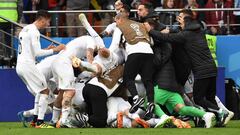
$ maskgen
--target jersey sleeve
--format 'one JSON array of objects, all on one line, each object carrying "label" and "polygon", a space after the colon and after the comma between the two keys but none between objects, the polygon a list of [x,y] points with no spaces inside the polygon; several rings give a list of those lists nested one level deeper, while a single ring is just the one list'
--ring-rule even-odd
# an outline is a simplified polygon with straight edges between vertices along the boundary
[{"label": "jersey sleeve", "polygon": [[122,32],[121,32],[119,28],[115,28],[113,35],[111,44],[109,48],[110,51],[115,52],[117,50],[118,50],[121,37]]},{"label": "jersey sleeve", "polygon": [[112,33],[116,27],[116,23],[115,22],[110,24],[109,24],[104,31],[109,32],[107,33]]},{"label": "jersey sleeve", "polygon": [[116,64],[114,65],[119,65],[124,63],[125,60],[124,57],[121,57],[121,54],[118,54],[114,52],[111,52],[112,58],[113,56],[114,61],[116,61]]},{"label": "jersey sleeve", "polygon": [[52,49],[48,50],[41,49],[40,39],[40,35],[39,32],[35,31],[30,32],[31,35],[30,36],[32,44],[32,46],[34,53],[35,57],[44,56],[48,55],[53,54],[53,50]]},{"label": "jersey sleeve", "polygon": [[87,38],[87,48],[91,48],[91,49],[95,50],[96,47],[97,49],[97,45],[94,39],[91,37],[92,38]]},{"label": "jersey sleeve", "polygon": [[100,57],[99,56],[98,54],[94,59],[94,61],[92,63],[98,64],[101,68],[102,69],[102,73],[106,71],[106,69],[104,65],[103,65],[101,61],[102,61]]}]

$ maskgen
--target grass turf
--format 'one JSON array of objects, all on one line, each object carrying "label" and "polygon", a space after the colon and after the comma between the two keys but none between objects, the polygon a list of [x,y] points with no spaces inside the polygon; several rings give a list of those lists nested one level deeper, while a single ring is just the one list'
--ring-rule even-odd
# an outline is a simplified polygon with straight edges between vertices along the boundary
[{"label": "grass turf", "polygon": [[230,121],[228,125],[226,127],[222,128],[213,128],[209,129],[201,128],[181,129],[172,129],[174,128],[168,129],[159,128],[155,129],[144,129],[140,128],[136,129],[126,129],[106,128],[99,128],[101,129],[93,128],[86,128],[80,129],[82,128],[76,129],[41,129],[27,128],[23,128],[21,123],[17,122],[0,122],[0,135],[205,135],[203,134],[212,135],[239,135],[240,133],[240,120],[236,121]]}]

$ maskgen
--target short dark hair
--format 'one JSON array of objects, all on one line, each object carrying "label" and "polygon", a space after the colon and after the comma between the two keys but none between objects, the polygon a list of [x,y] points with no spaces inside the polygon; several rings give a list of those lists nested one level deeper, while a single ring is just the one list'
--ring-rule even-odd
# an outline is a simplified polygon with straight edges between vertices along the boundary
[{"label": "short dark hair", "polygon": [[51,17],[51,15],[48,11],[44,10],[39,10],[36,15],[36,19],[45,18],[46,19],[50,19]]},{"label": "short dark hair", "polygon": [[130,8],[127,4],[123,4],[123,7],[122,7],[126,12],[130,13]]},{"label": "short dark hair", "polygon": [[157,28],[159,25],[158,20],[157,22],[156,18],[148,18],[144,21],[147,22],[155,29],[157,29]]},{"label": "short dark hair", "polygon": [[126,13],[123,13],[122,12],[118,13],[115,17],[117,19],[127,19],[128,17],[127,18]]},{"label": "short dark hair", "polygon": [[193,18],[194,15],[193,14],[192,10],[188,8],[184,8],[186,9],[183,9],[179,12],[182,13],[192,18]]},{"label": "short dark hair", "polygon": [[154,11],[154,9],[152,3],[148,2],[145,2],[138,5],[143,5],[147,10],[148,8],[148,11],[149,13]]}]

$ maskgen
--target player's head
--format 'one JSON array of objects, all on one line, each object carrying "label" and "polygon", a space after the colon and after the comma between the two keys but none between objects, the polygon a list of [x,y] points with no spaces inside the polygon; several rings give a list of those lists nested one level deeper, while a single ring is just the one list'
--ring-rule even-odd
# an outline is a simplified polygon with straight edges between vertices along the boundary
[{"label": "player's head", "polygon": [[173,4],[175,4],[174,1],[175,0],[164,0],[163,3],[163,8],[165,9],[169,9],[174,8],[175,5]]},{"label": "player's head", "polygon": [[128,17],[125,13],[121,12],[119,13],[115,16],[115,21],[117,25],[122,25],[120,24],[124,23],[125,20],[129,18]]},{"label": "player's head", "polygon": [[137,13],[140,18],[146,17],[149,13],[153,12],[153,7],[151,3],[143,3],[145,4],[141,4],[138,6]]},{"label": "player's head", "polygon": [[193,15],[193,13],[191,9],[187,8],[183,9],[179,12],[182,13],[186,16],[188,16],[192,17]]},{"label": "player's head", "polygon": [[193,13],[191,9],[182,9],[177,17],[177,20],[182,28],[185,26],[186,22],[193,20]]},{"label": "player's head", "polygon": [[159,25],[158,21],[154,18],[148,18],[144,21],[147,22],[148,22],[151,27],[153,27],[153,29],[159,29]]},{"label": "player's head", "polygon": [[187,8],[188,9],[182,9],[180,12],[179,16],[183,18],[189,18],[193,19],[193,13],[191,9]]},{"label": "player's head", "polygon": [[124,13],[128,18],[130,14],[130,7],[128,5],[124,4],[120,10],[119,9],[120,13]]},{"label": "player's head", "polygon": [[124,4],[120,1],[122,0],[117,0],[114,5],[114,6],[117,11],[121,9],[123,5]]},{"label": "player's head", "polygon": [[37,13],[36,18],[37,24],[38,22],[38,26],[41,30],[41,28],[45,28],[49,26],[50,24],[51,16],[49,12],[45,10],[39,10]]}]

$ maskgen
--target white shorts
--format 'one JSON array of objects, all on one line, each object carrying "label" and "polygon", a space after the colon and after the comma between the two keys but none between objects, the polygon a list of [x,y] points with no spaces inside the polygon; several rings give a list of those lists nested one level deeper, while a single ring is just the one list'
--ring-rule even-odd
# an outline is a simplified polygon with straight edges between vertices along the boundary
[{"label": "white shorts", "polygon": [[16,71],[18,75],[22,80],[25,84],[30,92],[34,95],[36,95],[36,93],[38,93],[46,89],[47,89],[47,84],[46,80],[44,76],[36,67],[36,65],[32,64],[22,63],[18,63],[16,69]]},{"label": "white shorts", "polygon": [[53,76],[57,83],[58,84],[58,88],[62,90],[67,90],[72,89],[70,90],[75,90],[74,84],[75,84],[74,80],[75,82],[74,72],[72,66],[71,60],[67,58],[59,57],[58,57],[53,61],[52,66],[52,68]]}]

